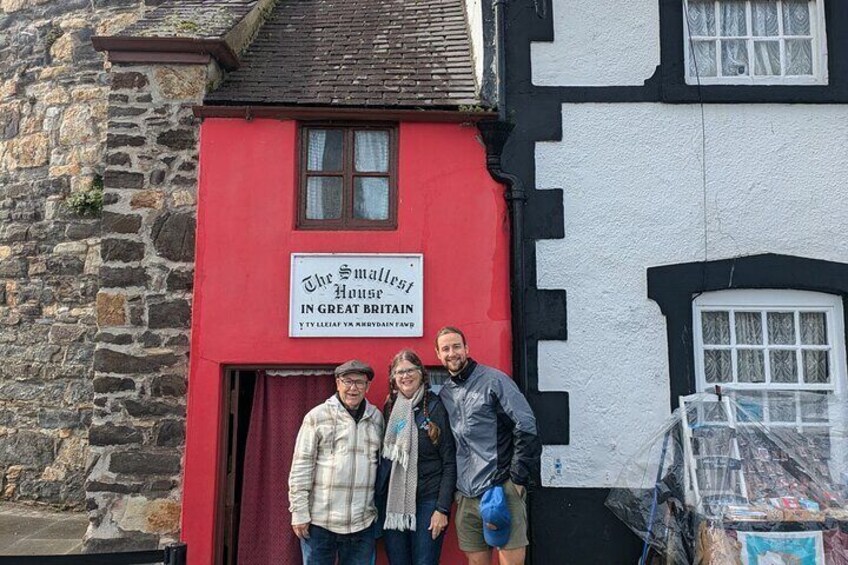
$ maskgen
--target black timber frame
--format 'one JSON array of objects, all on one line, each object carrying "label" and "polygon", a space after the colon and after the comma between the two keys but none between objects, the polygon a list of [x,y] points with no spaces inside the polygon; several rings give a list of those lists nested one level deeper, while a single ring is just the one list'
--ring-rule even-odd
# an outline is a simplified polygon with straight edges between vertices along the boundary
[{"label": "black timber frame", "polygon": [[[523,292],[526,305],[527,386],[525,392],[536,414],[540,430],[554,430],[553,437],[542,438],[545,444],[569,442],[569,412],[567,392],[547,397],[539,391],[538,344],[540,340],[567,340],[566,290],[544,290],[536,287],[536,259],[535,240],[564,238],[563,189],[536,190],[535,142],[562,140],[563,128],[560,106],[565,103],[603,102],[614,103],[661,102],[672,103],[848,103],[848,6],[848,2],[825,0],[829,60],[829,83],[825,86],[688,86],[683,75],[683,29],[682,0],[657,0],[660,18],[660,64],[642,86],[537,86],[532,83],[531,42],[554,41],[552,8],[546,0],[517,0],[506,3],[505,58],[505,105],[508,110],[506,119],[515,126],[502,154],[503,169],[520,178],[526,191],[524,238],[526,287],[512,292]],[[533,533],[529,555],[532,563],[622,563],[635,561],[642,543],[602,505],[609,489],[580,488],[566,489],[545,488],[530,499]],[[682,359],[692,365],[691,351],[677,351],[673,367],[677,367]],[[672,384],[672,399],[692,387]],[[563,554],[562,542],[568,543],[569,551]]]},{"label": "black timber frame", "polygon": [[844,316],[848,316],[848,264],[778,254],[762,254],[714,261],[688,263],[654,267],[647,269],[648,297],[657,303],[666,319],[670,381],[671,409],[677,409],[679,397],[697,392],[694,357],[692,301],[699,293],[732,289],[762,289],[803,290],[834,294],[842,298]]}]

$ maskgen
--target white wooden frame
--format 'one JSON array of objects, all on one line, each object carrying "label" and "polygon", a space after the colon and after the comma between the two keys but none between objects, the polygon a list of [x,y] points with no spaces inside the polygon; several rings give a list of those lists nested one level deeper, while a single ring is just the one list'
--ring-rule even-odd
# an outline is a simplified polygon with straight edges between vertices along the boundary
[{"label": "white wooden frame", "polygon": [[[709,291],[693,299],[693,348],[695,360],[697,390],[703,391],[717,384],[737,390],[751,390],[824,391],[841,393],[845,391],[846,369],[844,321],[841,297],[825,293],[791,290],[746,290]],[[769,350],[795,350],[798,357],[803,350],[827,349],[829,366],[831,374],[831,382],[826,384],[813,384],[803,383],[803,365],[801,358],[798,363],[799,383],[771,383]],[[795,312],[796,340],[795,345],[767,345],[767,323],[765,312]],[[701,314],[705,311],[730,311],[730,345],[703,345]],[[763,345],[738,345],[736,341],[733,313],[737,311],[758,311],[763,315]],[[737,381],[736,352],[742,349],[761,349],[765,351],[764,358],[766,381],[762,383],[741,383]],[[705,349],[722,349],[732,351],[733,381],[722,383],[707,383],[705,376],[703,354]],[[824,312],[827,323],[827,346],[801,345],[798,318],[799,312]]]},{"label": "white wooden frame", "polygon": [[[688,412],[694,406],[700,420],[703,416],[703,402],[713,401],[721,405],[727,418],[725,422],[717,424],[720,426],[735,429],[737,424],[735,416],[735,412],[726,396],[720,398],[716,395],[712,395],[708,393],[697,393],[693,395],[679,397],[684,456],[684,474],[687,478],[688,484],[685,493],[687,503],[695,508],[704,515],[703,500],[705,495],[698,480],[699,457],[694,455],[692,447],[693,433],[688,421]],[[736,474],[737,483],[740,489],[739,495],[747,501],[749,495],[742,468],[734,471],[728,471]],[[737,438],[732,437],[730,447],[731,451],[730,457],[740,461],[741,459]]]},{"label": "white wooden frame", "polygon": [[[810,5],[810,35],[802,36],[784,36],[783,30],[782,3],[778,0],[778,12],[779,34],[775,36],[753,36],[751,8],[751,0],[746,0],[746,22],[748,34],[744,36],[733,37],[720,35],[720,24],[719,5],[722,0],[709,0],[713,5],[715,13],[716,36],[689,36],[688,9],[690,0],[683,0],[684,34],[684,73],[686,85],[828,85],[828,59],[825,18],[823,6],[825,1],[841,1],[839,0],[807,0]],[[805,75],[785,75],[785,43],[786,39],[811,39],[813,74],[809,76]],[[748,54],[748,74],[741,76],[721,76],[721,42],[725,40],[745,40]],[[772,41],[779,41],[781,56],[781,75],[758,76],[753,74],[754,58],[754,44],[755,40]],[[690,63],[692,43],[697,41],[710,41],[715,43],[715,60],[717,77],[696,76],[691,73]]]}]

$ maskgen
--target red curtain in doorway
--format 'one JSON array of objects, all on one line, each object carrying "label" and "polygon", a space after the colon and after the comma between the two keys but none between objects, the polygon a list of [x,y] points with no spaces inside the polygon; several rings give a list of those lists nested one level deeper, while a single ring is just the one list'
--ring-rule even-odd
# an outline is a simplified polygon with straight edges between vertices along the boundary
[{"label": "red curtain in doorway", "polygon": [[301,564],[300,544],[291,528],[291,516],[288,510],[288,478],[296,437],[303,418],[310,409],[329,398],[334,393],[334,381],[332,377],[313,375],[269,376],[263,371],[258,374],[251,413],[245,455],[238,541],[238,565]]}]

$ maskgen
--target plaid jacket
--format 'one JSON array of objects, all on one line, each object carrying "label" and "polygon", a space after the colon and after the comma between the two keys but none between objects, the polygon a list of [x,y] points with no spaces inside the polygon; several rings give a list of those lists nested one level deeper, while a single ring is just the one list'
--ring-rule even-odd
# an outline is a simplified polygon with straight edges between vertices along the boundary
[{"label": "plaid jacket", "polygon": [[322,404],[314,408],[305,416],[297,438],[289,479],[289,498],[293,524],[311,523],[339,534],[347,534],[361,531],[372,524],[377,515],[374,499],[376,475],[383,432],[383,417],[379,410],[367,401],[365,412],[357,424],[335,395]]}]

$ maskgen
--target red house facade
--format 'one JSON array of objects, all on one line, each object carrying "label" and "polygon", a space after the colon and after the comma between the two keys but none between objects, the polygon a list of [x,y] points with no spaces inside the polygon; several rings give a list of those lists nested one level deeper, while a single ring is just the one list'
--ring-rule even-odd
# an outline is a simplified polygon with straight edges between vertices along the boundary
[{"label": "red house facade", "polygon": [[[202,125],[195,294],[193,314],[183,519],[183,536],[191,548],[193,562],[211,562],[218,504],[223,494],[220,464],[227,456],[223,435],[215,432],[225,427],[226,372],[240,368],[321,370],[355,357],[371,363],[378,373],[367,397],[380,407],[387,393],[387,365],[392,356],[402,347],[414,347],[429,365],[438,365],[432,343],[436,330],[449,323],[466,329],[473,352],[506,371],[511,367],[508,259],[508,226],[502,188],[489,177],[475,128],[456,123],[398,122],[398,204],[396,229],[343,231],[299,230],[296,225],[298,131],[304,124],[295,120],[210,118]],[[289,336],[290,256],[294,253],[421,254],[423,258],[423,334],[418,337],[354,338]],[[285,505],[286,477],[278,477],[280,492],[271,499]],[[365,300],[339,300],[339,304],[365,304]]]},{"label": "red house facade", "polygon": [[[331,367],[355,357],[374,365],[377,374],[367,397],[380,408],[388,392],[387,363],[400,348],[415,348],[428,365],[438,367],[432,340],[441,325],[457,325],[466,331],[472,350],[480,359],[509,372],[512,364],[509,270],[509,221],[502,188],[486,169],[486,153],[475,122],[492,114],[467,109],[479,105],[462,2],[440,0],[415,13],[368,1],[354,14],[321,2],[279,3],[235,70],[195,113],[201,116],[197,232],[184,482],[182,537],[189,547],[191,564],[278,559],[297,550],[287,519],[287,474],[291,445],[304,413],[332,391]],[[316,283],[326,291],[321,316],[298,301],[297,287],[307,283],[291,274],[295,258],[339,260],[339,253],[358,261],[377,272],[365,290],[330,277]],[[388,272],[398,256],[412,257],[419,271],[401,290],[415,289],[418,299],[398,310],[382,293],[400,285]],[[400,320],[412,313],[411,326],[363,330],[355,337],[335,326],[347,323],[381,324],[380,320]],[[447,563],[461,560],[452,528],[442,556]],[[311,332],[299,331],[297,324],[318,324]]]}]

